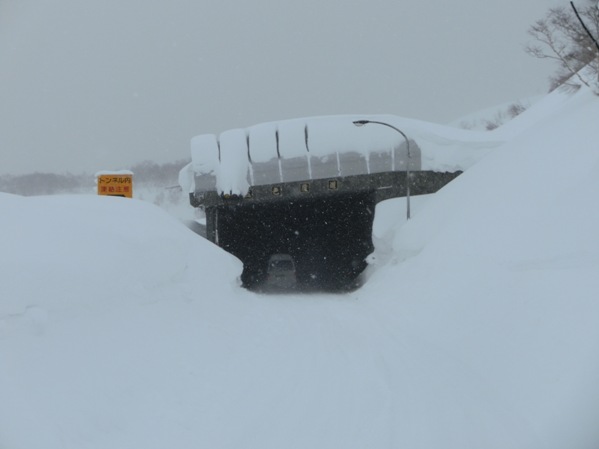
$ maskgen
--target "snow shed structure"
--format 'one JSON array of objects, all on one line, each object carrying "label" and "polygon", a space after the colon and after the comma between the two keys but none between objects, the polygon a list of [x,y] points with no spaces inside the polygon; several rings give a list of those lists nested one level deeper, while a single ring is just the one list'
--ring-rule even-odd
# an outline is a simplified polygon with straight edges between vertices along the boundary
[{"label": "snow shed structure", "polygon": [[181,170],[180,182],[183,189],[189,192],[191,205],[206,210],[206,237],[244,262],[243,283],[249,287],[259,286],[265,279],[267,261],[272,254],[290,254],[296,262],[298,280],[301,286],[324,288],[339,288],[351,284],[366,266],[365,258],[373,251],[372,233],[375,205],[385,199],[406,196],[409,182],[410,195],[433,193],[457,176],[460,172],[441,172],[422,169],[422,151],[414,140],[408,139],[391,129],[373,124],[359,128],[352,123],[359,117],[333,116],[265,123],[248,128],[225,131],[218,137],[212,134],[196,136],[191,141],[192,162]]}]

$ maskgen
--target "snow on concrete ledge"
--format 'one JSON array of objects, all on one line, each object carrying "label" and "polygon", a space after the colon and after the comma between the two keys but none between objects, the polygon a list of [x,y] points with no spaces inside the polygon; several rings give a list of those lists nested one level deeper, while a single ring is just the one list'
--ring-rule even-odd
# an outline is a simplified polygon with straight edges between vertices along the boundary
[{"label": "snow on concrete ledge", "polygon": [[[410,170],[458,171],[465,170],[494,148],[503,143],[494,133],[462,130],[426,122],[389,115],[338,115],[295,119],[264,123],[245,128],[225,131],[218,138],[213,134],[195,136],[191,142],[192,162],[181,171],[180,182],[184,191],[191,192],[196,188],[241,194],[245,194],[251,184],[260,184],[259,180],[254,178],[254,171],[271,173],[262,178],[277,181],[284,180],[282,161],[295,161],[295,165],[305,165],[308,173],[312,174],[311,165],[315,164],[325,167],[330,176],[342,175],[340,160],[363,159],[367,168],[372,155],[386,155],[389,161],[394,161],[388,171],[404,170],[410,160]],[[403,131],[413,143],[408,158],[404,137],[392,128],[373,123],[358,128],[353,122],[358,120],[368,120],[386,123]],[[198,181],[206,185],[198,186]]]}]

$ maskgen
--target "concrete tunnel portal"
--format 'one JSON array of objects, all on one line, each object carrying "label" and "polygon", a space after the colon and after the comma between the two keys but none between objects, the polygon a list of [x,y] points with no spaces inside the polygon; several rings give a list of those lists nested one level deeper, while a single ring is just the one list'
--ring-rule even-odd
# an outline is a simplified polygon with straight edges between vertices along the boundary
[{"label": "concrete tunnel portal", "polygon": [[376,204],[386,199],[406,196],[408,181],[413,195],[434,193],[461,173],[420,171],[412,173],[392,172],[261,186],[253,186],[246,196],[219,194],[215,191],[190,194],[190,202],[197,207],[204,207],[206,215],[206,238],[242,260],[244,268],[241,278],[244,287],[259,290],[266,285],[268,259],[277,253],[291,256],[295,264],[297,283],[296,290],[342,290],[358,286],[358,278],[367,266],[366,258],[374,251],[372,232]]},{"label": "concrete tunnel portal", "polygon": [[[356,286],[356,281],[367,265],[366,259],[374,250],[372,231],[376,204],[384,199],[434,193],[461,173],[422,170],[422,155],[418,144],[397,128],[383,122],[371,121],[387,126],[356,128],[369,121],[355,121],[354,117],[334,116],[283,121],[256,125],[248,128],[225,131],[219,135],[207,134],[194,137],[191,142],[192,161],[180,172],[180,185],[189,193],[191,205],[204,210],[206,217],[206,238],[243,261],[242,284],[248,289],[259,289],[267,283],[270,257],[284,256],[294,263],[294,288],[309,290],[339,290]],[[403,135],[389,131],[389,126]]]},{"label": "concrete tunnel portal", "polygon": [[216,211],[218,245],[240,259],[245,264],[241,278],[244,286],[249,289],[260,288],[266,281],[268,258],[274,254],[289,254],[295,262],[298,289],[340,289],[350,287],[366,266],[366,257],[373,251],[372,232],[376,198],[372,192],[343,193],[334,197],[322,197],[294,200],[287,202],[265,203],[219,207]]}]

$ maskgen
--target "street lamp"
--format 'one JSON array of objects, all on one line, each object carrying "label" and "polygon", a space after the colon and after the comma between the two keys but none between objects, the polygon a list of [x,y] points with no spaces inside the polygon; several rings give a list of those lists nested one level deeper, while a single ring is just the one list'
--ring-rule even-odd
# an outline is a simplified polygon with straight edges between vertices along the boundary
[{"label": "street lamp", "polygon": [[411,216],[410,209],[410,165],[411,161],[410,144],[408,138],[404,132],[394,126],[387,123],[378,121],[370,120],[358,120],[353,122],[354,125],[359,127],[368,124],[376,124],[385,126],[390,128],[400,133],[405,140],[407,148],[408,159],[406,173],[406,188],[407,210],[407,220],[409,220]]}]

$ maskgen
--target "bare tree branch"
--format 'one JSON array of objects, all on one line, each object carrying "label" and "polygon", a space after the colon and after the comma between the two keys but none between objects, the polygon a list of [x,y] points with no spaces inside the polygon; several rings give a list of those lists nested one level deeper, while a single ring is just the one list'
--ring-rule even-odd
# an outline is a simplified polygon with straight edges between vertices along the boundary
[{"label": "bare tree branch", "polygon": [[577,16],[589,23],[591,28],[599,30],[599,12],[595,6],[589,6],[579,12],[573,7],[577,14],[573,14],[570,10],[562,7],[550,8],[545,18],[537,21],[529,28],[528,33],[536,43],[525,46],[525,51],[532,56],[541,59],[549,59],[557,62],[558,66],[557,72],[551,79],[553,87],[566,84],[571,79],[575,79],[582,84],[591,87],[590,83],[581,72],[586,66],[589,70],[599,70],[597,59],[599,47],[586,25],[583,29],[577,19]]},{"label": "bare tree branch", "polygon": [[594,42],[596,46],[598,51],[599,51],[599,44],[595,38],[587,27],[585,23],[581,17],[573,2],[571,0],[570,4],[575,13],[576,16],[582,26],[587,34],[592,40]]}]

